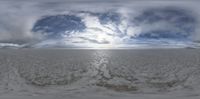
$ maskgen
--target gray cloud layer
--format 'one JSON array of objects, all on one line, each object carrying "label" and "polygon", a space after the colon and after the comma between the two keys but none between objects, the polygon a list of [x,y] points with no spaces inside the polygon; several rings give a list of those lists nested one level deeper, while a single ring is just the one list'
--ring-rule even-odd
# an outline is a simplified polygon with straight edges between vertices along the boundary
[{"label": "gray cloud layer", "polygon": [[3,0],[5,1],[0,1],[0,42],[3,43],[29,44],[31,44],[36,42],[40,42],[43,38],[43,36],[39,34],[34,33],[30,30],[32,29],[34,24],[41,16],[50,15],[61,14],[65,14],[73,12],[84,11],[99,12],[103,12],[111,10],[115,10],[120,13],[124,15],[127,19],[137,15],[141,14],[144,9],[153,8],[165,7],[172,6],[179,7],[185,9],[187,9],[197,20],[197,27],[195,30],[194,35],[192,35],[194,40],[200,40],[200,31],[199,27],[200,13],[199,0],[189,0],[191,1],[183,0]]}]

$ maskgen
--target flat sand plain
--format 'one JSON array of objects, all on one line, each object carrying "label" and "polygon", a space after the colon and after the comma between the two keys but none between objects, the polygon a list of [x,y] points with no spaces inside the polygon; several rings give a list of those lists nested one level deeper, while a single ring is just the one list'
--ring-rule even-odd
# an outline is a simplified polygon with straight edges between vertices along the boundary
[{"label": "flat sand plain", "polygon": [[0,99],[31,99],[39,96],[42,99],[68,99],[109,98],[124,98],[131,99],[135,97],[134,99],[153,99],[157,98],[162,99],[174,98],[175,99],[200,99],[200,49],[104,49],[100,50],[90,49],[0,49]]}]

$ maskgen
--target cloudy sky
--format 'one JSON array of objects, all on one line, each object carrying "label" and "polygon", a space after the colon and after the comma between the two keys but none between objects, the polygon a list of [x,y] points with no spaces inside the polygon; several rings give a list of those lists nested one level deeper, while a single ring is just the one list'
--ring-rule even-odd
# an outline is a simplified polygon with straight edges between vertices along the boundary
[{"label": "cloudy sky", "polygon": [[35,47],[39,48],[46,47],[65,47],[69,48],[74,47],[106,48],[131,47],[139,47],[144,46],[153,47],[157,46],[166,47],[172,47],[199,46],[200,36],[200,30],[199,26],[200,22],[200,13],[199,0],[0,0],[0,46],[29,47]]}]

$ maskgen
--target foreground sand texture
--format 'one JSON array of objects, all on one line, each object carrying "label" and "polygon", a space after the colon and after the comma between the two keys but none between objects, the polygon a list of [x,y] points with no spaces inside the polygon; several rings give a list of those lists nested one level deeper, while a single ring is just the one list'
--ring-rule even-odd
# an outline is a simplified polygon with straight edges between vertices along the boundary
[{"label": "foreground sand texture", "polygon": [[2,49],[0,52],[0,99],[36,99],[34,98],[43,99],[87,99],[91,98],[104,99],[123,99],[146,99],[170,99],[200,99],[200,49],[141,49],[107,50],[81,49],[18,49],[14,50],[8,49]]}]

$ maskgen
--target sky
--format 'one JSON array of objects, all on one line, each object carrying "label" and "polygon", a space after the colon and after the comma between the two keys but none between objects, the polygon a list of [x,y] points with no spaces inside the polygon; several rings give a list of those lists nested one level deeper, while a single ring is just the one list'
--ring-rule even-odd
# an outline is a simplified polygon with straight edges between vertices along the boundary
[{"label": "sky", "polygon": [[19,47],[42,48],[51,47],[58,48],[56,47],[73,48],[121,48],[132,47],[130,48],[145,47],[199,47],[200,45],[200,27],[199,29],[200,13],[199,0],[0,0],[0,47]]}]

